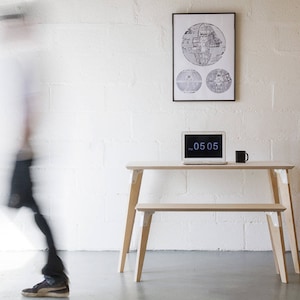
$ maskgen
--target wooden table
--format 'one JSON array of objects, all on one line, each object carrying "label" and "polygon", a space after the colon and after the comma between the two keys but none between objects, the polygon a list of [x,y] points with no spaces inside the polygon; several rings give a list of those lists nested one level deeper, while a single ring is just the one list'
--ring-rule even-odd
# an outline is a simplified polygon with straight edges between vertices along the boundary
[{"label": "wooden table", "polygon": [[268,161],[260,162],[234,163],[230,163],[222,165],[185,165],[180,162],[171,162],[151,161],[147,162],[131,162],[125,167],[132,171],[132,175],[127,215],[123,244],[120,254],[119,271],[123,273],[126,259],[126,255],[129,251],[136,212],[135,208],[138,203],[143,174],[145,170],[193,170],[204,171],[206,172],[210,170],[264,170],[269,173],[270,185],[272,191],[274,203],[281,204],[287,209],[283,213],[285,217],[287,229],[287,233],[290,243],[291,250],[294,267],[296,273],[300,273],[298,250],[298,245],[295,226],[293,208],[289,180],[289,172],[294,166],[288,163]]}]

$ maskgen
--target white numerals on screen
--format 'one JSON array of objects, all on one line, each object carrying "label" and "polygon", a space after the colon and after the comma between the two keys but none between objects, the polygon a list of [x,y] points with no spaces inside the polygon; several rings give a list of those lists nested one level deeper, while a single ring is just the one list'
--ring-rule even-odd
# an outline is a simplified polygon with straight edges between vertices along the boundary
[{"label": "white numerals on screen", "polygon": [[195,151],[204,151],[206,150],[213,151],[211,150],[215,151],[219,150],[219,143],[217,142],[195,142],[193,147]]}]

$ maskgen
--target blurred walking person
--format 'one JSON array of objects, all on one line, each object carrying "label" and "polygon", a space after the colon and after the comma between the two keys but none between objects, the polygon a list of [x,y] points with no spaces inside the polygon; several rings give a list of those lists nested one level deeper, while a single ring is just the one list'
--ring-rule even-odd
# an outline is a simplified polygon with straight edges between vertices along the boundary
[{"label": "blurred walking person", "polygon": [[20,148],[16,155],[11,182],[9,199],[8,204],[9,207],[18,209],[22,207],[26,207],[32,210],[36,224],[41,231],[45,236],[48,249],[46,265],[41,269],[45,279],[31,288],[24,289],[21,295],[29,297],[48,297],[61,298],[69,296],[69,283],[62,260],[58,255],[51,230],[36,201],[33,196],[33,185],[31,173],[31,167],[34,162],[34,152],[30,142],[35,123],[35,119],[33,115],[33,104],[38,93],[37,74],[36,69],[37,47],[32,38],[31,30],[32,24],[29,24],[27,17],[34,4],[27,1],[22,3],[15,3],[11,5],[0,6],[0,25],[4,32],[5,47],[1,54],[0,61],[0,84],[1,94],[11,101],[22,104],[22,120],[23,126]]}]

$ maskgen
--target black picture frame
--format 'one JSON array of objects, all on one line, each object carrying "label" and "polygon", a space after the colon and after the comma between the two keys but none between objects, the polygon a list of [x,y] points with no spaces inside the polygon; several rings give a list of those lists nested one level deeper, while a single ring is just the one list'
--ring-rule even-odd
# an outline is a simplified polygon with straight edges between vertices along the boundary
[{"label": "black picture frame", "polygon": [[172,54],[173,58],[173,101],[235,101],[235,25],[236,15],[233,11],[226,13],[172,13],[172,20],[173,48]]}]

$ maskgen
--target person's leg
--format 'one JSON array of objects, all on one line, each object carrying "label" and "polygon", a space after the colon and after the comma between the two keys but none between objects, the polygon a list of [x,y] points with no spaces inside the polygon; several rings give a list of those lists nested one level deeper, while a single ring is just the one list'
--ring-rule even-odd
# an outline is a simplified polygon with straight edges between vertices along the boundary
[{"label": "person's leg", "polygon": [[40,210],[36,202],[33,197],[27,206],[31,208],[34,213],[34,218],[36,223],[38,227],[45,236],[48,249],[48,256],[46,265],[42,269],[42,273],[45,279],[40,283],[31,288],[24,289],[22,292],[22,296],[33,297],[69,297],[69,292],[68,277],[65,272],[65,268],[61,259],[57,254],[53,236],[50,228],[44,216],[40,212]]},{"label": "person's leg", "polygon": [[35,219],[36,223],[39,228],[45,235],[48,247],[48,256],[46,265],[42,268],[42,273],[45,279],[31,288],[24,289],[22,292],[22,296],[33,297],[57,297],[61,298],[69,296],[69,291],[68,276],[66,275],[64,266],[62,261],[58,255],[55,247],[53,237],[49,226],[46,220],[42,214],[40,214],[39,210],[34,200],[33,199],[35,215]]},{"label": "person's leg", "polygon": [[63,263],[61,259],[57,254],[56,248],[55,246],[53,237],[49,226],[45,218],[39,211],[34,214],[36,224],[43,233],[45,235],[48,248],[48,256],[46,265],[43,267],[42,272],[43,275],[48,278],[50,277],[57,282],[68,282],[68,278],[65,273],[65,269]]},{"label": "person's leg", "polygon": [[35,297],[43,296],[52,297],[67,297],[69,294],[68,278],[65,272],[65,269],[62,261],[58,255],[56,249],[52,233],[48,224],[45,218],[41,213],[32,193],[32,183],[30,169],[32,163],[32,159],[26,159],[22,160],[16,160],[11,183],[11,189],[8,206],[14,208],[29,207],[34,213],[34,218],[38,227],[45,236],[48,249],[48,256],[46,265],[42,268],[42,274],[46,277],[44,281],[36,285],[32,288],[23,290],[22,293],[24,296]]}]

